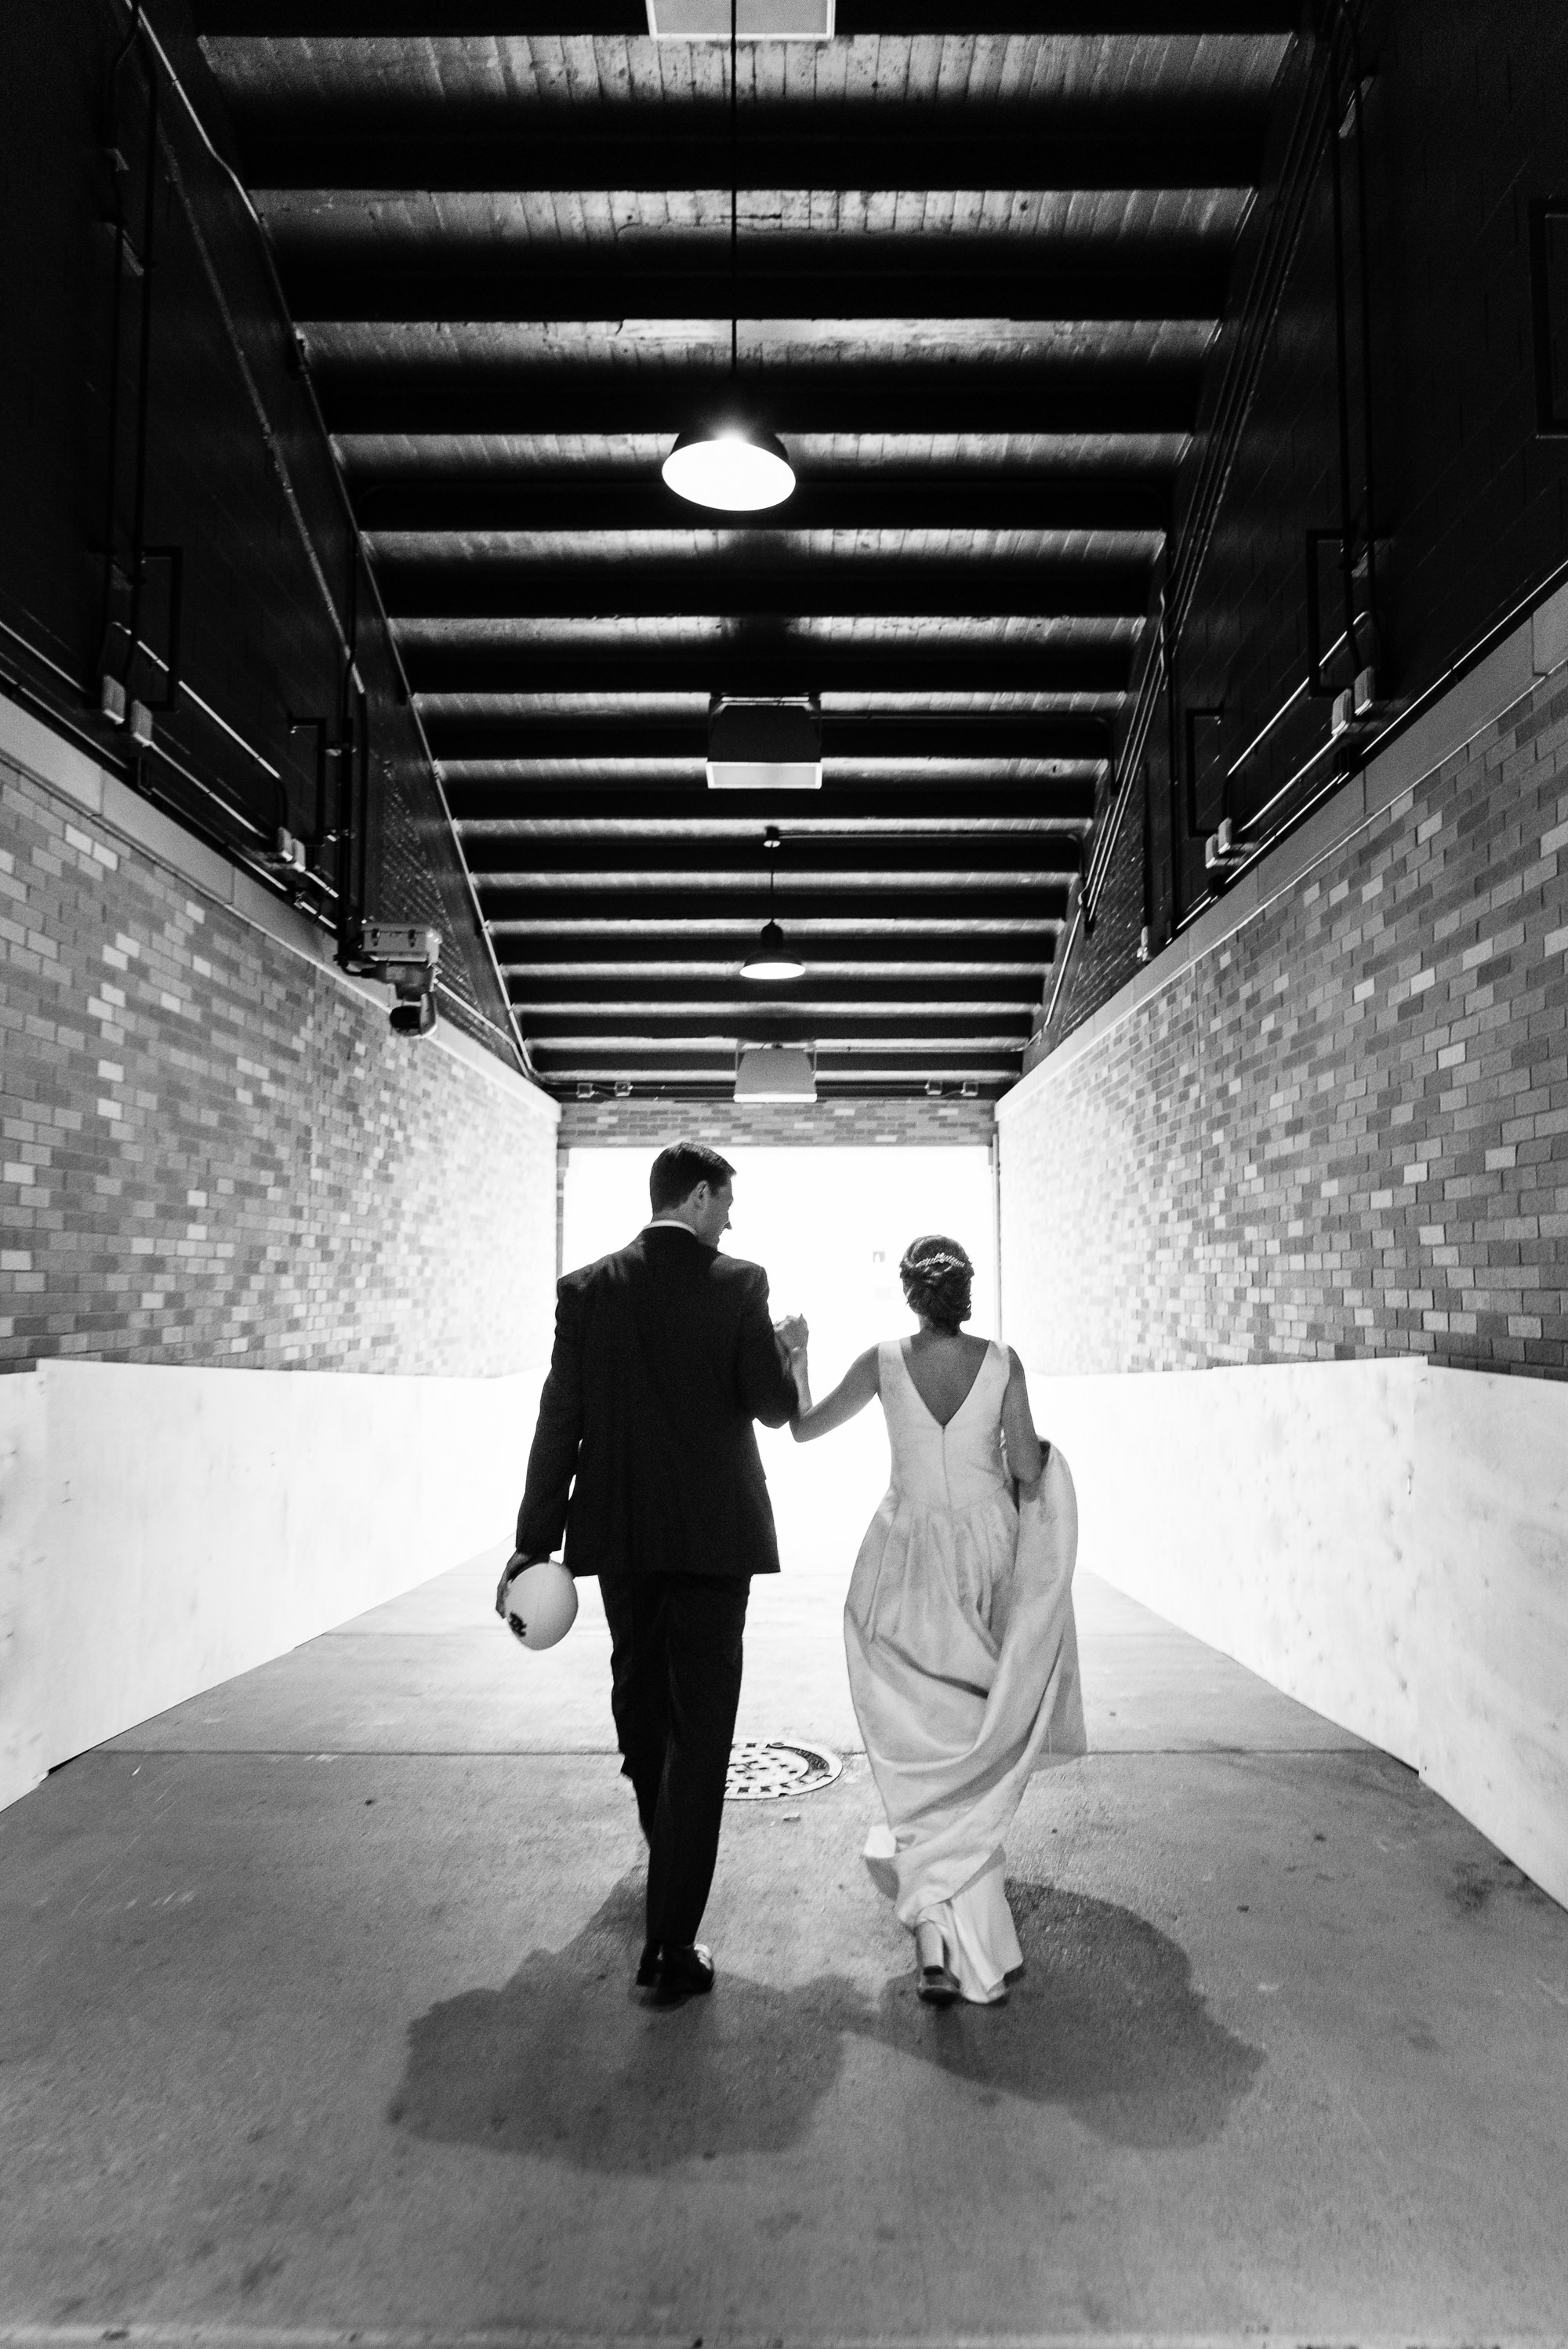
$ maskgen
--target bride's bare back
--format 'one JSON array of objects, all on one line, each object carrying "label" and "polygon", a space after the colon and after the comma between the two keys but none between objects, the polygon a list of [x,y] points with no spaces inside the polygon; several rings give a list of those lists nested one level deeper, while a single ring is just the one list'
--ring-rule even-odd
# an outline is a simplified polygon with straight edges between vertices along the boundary
[{"label": "bride's bare back", "polygon": [[961,1332],[940,1331],[923,1324],[913,1336],[903,1341],[903,1354],[912,1381],[933,1418],[944,1427],[956,1415],[972,1389],[989,1351],[986,1340]]},{"label": "bride's bare back", "polygon": [[[934,1418],[945,1426],[957,1413],[978,1376],[987,1352],[986,1340],[965,1333],[936,1330],[924,1319],[913,1336],[903,1341],[904,1360],[912,1381]],[[812,1402],[805,1348],[791,1349],[790,1359],[801,1407],[790,1428],[796,1442],[808,1442],[833,1431],[866,1407],[880,1392],[879,1348],[871,1347],[857,1358],[837,1387],[819,1403]],[[1042,1454],[1031,1413],[1023,1368],[1016,1352],[1008,1349],[1009,1375],[1000,1419],[1011,1473],[1030,1485],[1041,1472]]]}]

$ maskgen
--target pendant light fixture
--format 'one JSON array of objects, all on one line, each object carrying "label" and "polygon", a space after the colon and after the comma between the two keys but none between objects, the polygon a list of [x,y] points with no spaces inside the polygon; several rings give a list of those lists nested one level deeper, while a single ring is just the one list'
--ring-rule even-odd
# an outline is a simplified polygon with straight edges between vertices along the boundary
[{"label": "pendant light fixture", "polygon": [[728,398],[698,425],[680,434],[661,470],[668,488],[688,502],[716,510],[736,512],[761,511],[780,504],[795,488],[795,474],[782,442],[748,412],[738,388],[738,0],[731,0],[730,48],[731,212],[731,347]]},{"label": "pendant light fixture", "polygon": [[769,826],[764,837],[764,848],[769,857],[769,917],[762,928],[757,948],[741,966],[741,976],[748,980],[781,982],[798,979],[805,976],[805,965],[789,953],[781,926],[773,916],[773,905],[776,860],[780,843],[779,832]]}]

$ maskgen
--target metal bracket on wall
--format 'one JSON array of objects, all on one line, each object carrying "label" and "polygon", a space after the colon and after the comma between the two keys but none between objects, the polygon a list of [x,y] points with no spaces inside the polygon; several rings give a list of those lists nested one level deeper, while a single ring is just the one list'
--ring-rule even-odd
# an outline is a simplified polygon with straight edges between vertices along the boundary
[{"label": "metal bracket on wall", "polygon": [[327,823],[328,792],[327,788],[328,761],[341,756],[341,748],[330,740],[331,721],[324,716],[300,715],[285,709],[289,735],[309,731],[315,735],[315,804],[310,846],[319,853],[335,836],[329,830]]},{"label": "metal bracket on wall", "polygon": [[[1533,200],[1529,206],[1529,236],[1537,438],[1568,439],[1568,198]],[[1555,364],[1554,342],[1562,347],[1562,366]],[[1553,304],[1554,285],[1559,298]]]},{"label": "metal bracket on wall", "polygon": [[[1183,719],[1187,838],[1193,842],[1207,836],[1198,812],[1198,772],[1197,729],[1200,724],[1222,725],[1224,713],[1222,708],[1190,707],[1185,709]],[[1222,818],[1229,815],[1229,779],[1222,772],[1223,796],[1220,812]]]},{"label": "metal bracket on wall", "polygon": [[[162,693],[156,699],[145,694],[141,697],[146,707],[157,712],[173,710],[179,700],[181,680],[181,634],[183,595],[183,546],[170,544],[144,547],[141,558],[143,568],[154,563],[168,564],[170,583],[167,610],[167,657],[164,663],[165,680]],[[139,644],[130,648],[129,659],[133,662],[138,649],[150,654],[150,647]]]},{"label": "metal bracket on wall", "polygon": [[1326,648],[1322,643],[1322,602],[1319,552],[1326,543],[1340,551],[1340,561],[1343,565],[1345,541],[1340,530],[1317,528],[1305,532],[1306,585],[1305,590],[1307,691],[1314,698],[1329,698],[1336,689],[1324,678],[1324,669],[1345,645],[1352,615],[1346,614],[1346,627]]},{"label": "metal bracket on wall", "polygon": [[[1107,771],[1104,790],[1104,805],[1108,811],[1115,807],[1120,795],[1121,786],[1119,773],[1115,726],[1110,719],[1101,720],[1106,740],[1105,761]],[[1093,935],[1096,906],[1080,883],[1080,906],[1085,936]]]}]

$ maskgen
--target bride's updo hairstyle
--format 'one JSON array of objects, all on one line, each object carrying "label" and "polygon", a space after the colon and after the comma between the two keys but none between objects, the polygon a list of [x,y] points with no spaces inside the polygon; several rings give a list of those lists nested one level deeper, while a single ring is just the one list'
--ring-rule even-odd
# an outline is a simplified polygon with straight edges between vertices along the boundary
[{"label": "bride's updo hairstyle", "polygon": [[972,1314],[971,1296],[974,1268],[965,1249],[955,1240],[942,1235],[926,1235],[913,1240],[905,1250],[899,1268],[905,1298],[912,1310],[945,1333],[955,1334]]}]

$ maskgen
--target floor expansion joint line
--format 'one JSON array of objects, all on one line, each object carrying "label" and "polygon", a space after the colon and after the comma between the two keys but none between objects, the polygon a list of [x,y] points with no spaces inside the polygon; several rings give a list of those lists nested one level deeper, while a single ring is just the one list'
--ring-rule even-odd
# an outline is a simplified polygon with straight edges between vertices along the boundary
[{"label": "floor expansion joint line", "polygon": [[361,1758],[387,1760],[618,1758],[620,1750],[615,1746],[467,1747],[445,1749],[348,1745],[297,1747],[204,1744],[161,1747],[132,1745],[116,1741],[116,1744],[90,1750],[101,1754],[195,1759],[240,1758]]},{"label": "floor expansion joint line", "polygon": [[[91,1749],[56,1767],[65,1769],[92,1754],[131,1754],[150,1758],[383,1758],[387,1760],[618,1758],[618,1746],[567,1746],[421,1748],[347,1745],[297,1747],[207,1744],[164,1746],[133,1745],[118,1739],[113,1744]],[[1221,1758],[1310,1759],[1383,1751],[1361,1742],[1341,1745],[1315,1744],[1299,1747],[1222,1745],[1178,1746],[1154,1745],[1093,1747],[1077,1760],[1106,1762],[1162,1755],[1191,1759]],[[847,1744],[841,1738],[834,1742],[834,1750],[843,1755],[863,1757],[864,1748]],[[1424,2344],[1409,2344],[1409,2349],[1424,2349]]]},{"label": "floor expansion joint line", "polygon": [[620,2333],[523,2329],[451,2332],[372,2328],[253,2327],[191,2323],[111,2325],[0,2325],[0,2349],[102,2349],[102,2344],[128,2344],[128,2349],[1568,2349],[1568,2333],[1474,2333],[1451,2335],[1419,2332],[1336,2333],[1326,2330],[1173,2333],[1157,2332],[872,2333]]}]

